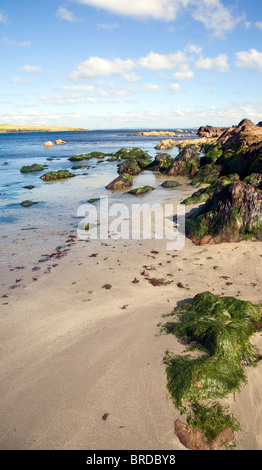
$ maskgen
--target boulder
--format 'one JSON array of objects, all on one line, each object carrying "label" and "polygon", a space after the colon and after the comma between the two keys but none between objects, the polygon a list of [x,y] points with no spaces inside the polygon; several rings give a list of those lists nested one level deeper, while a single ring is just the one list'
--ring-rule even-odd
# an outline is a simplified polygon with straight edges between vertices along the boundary
[{"label": "boulder", "polygon": [[66,144],[66,142],[60,139],[56,139],[58,140],[55,140],[55,144],[58,145],[62,145]]},{"label": "boulder", "polygon": [[53,143],[50,141],[48,141],[44,143],[44,147],[48,147],[47,148],[49,147],[53,147]]},{"label": "boulder", "polygon": [[225,128],[215,127],[208,125],[204,126],[202,126],[198,129],[197,134],[198,136],[203,137],[211,138],[218,137],[227,129]]},{"label": "boulder", "polygon": [[160,185],[164,188],[175,188],[181,186],[181,185],[178,181],[172,180],[167,180],[165,181]]},{"label": "boulder", "polygon": [[206,244],[213,244],[227,242],[236,242],[248,239],[257,239],[262,240],[262,204],[261,191],[253,186],[238,180],[226,184],[220,179],[212,197],[208,199],[206,203],[190,216],[186,220],[186,234],[194,243],[199,245]]},{"label": "boulder", "polygon": [[167,171],[167,175],[172,176],[183,175],[194,176],[198,169],[200,165],[200,158],[197,151],[191,147],[184,147],[181,151],[170,166]]},{"label": "boulder", "polygon": [[106,186],[106,189],[111,190],[119,190],[124,189],[133,185],[133,180],[132,176],[126,173],[124,173],[119,176],[119,177],[116,178],[110,183]]}]

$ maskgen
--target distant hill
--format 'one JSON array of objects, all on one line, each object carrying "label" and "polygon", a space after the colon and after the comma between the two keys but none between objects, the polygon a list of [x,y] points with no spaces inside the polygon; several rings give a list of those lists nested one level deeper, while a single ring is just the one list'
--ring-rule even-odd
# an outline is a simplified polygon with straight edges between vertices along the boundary
[{"label": "distant hill", "polygon": [[33,132],[53,132],[74,131],[87,131],[87,129],[70,127],[60,126],[39,126],[23,125],[1,124],[0,125],[0,133],[4,133]]}]

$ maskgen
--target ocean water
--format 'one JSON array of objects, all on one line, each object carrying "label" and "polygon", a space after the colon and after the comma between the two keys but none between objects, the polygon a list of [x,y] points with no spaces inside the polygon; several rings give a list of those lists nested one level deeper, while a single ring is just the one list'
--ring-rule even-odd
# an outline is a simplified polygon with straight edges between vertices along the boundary
[{"label": "ocean water", "polygon": [[[123,147],[128,148],[138,147],[145,151],[153,158],[159,153],[154,147],[163,137],[148,137],[135,135],[139,130],[121,130],[77,132],[0,134],[0,275],[4,275],[5,269],[20,265],[24,265],[35,262],[42,254],[62,243],[65,237],[76,232],[78,224],[81,220],[77,214],[79,206],[86,203],[90,198],[108,197],[109,203],[120,202],[130,205],[134,202],[134,196],[128,195],[126,191],[115,192],[106,190],[105,186],[111,181],[118,176],[117,169],[118,162],[108,162],[107,157],[103,160],[94,159],[81,162],[88,165],[88,169],[72,170],[72,166],[79,163],[69,161],[70,156],[99,151],[106,153],[113,153]],[[151,185],[157,189],[141,198],[145,202],[165,202],[174,196],[174,190],[166,190],[160,186],[166,177],[145,171],[134,178],[133,188],[146,185]],[[66,168],[77,176],[60,182],[45,182],[40,179],[41,175],[47,171],[54,171]],[[30,165],[34,163],[47,165],[45,171],[25,174],[20,172],[20,168],[25,165]],[[45,148],[43,143],[50,140],[54,143],[55,139],[63,139],[67,145],[55,145],[51,148]],[[23,200],[29,200],[39,202],[27,208],[20,206]],[[175,148],[168,152],[173,157],[177,155],[179,149]],[[30,190],[24,187],[29,185],[36,186]]]}]

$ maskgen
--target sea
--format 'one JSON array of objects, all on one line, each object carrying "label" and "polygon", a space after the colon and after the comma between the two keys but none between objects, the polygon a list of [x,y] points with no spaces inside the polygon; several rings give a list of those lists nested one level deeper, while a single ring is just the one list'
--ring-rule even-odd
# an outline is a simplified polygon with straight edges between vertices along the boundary
[{"label": "sea", "polygon": [[[5,276],[6,270],[18,269],[37,262],[45,254],[61,246],[69,235],[76,235],[81,216],[79,216],[79,207],[84,204],[91,198],[107,197],[109,204],[122,202],[128,206],[134,202],[134,197],[126,191],[108,191],[105,186],[118,176],[117,169],[118,162],[109,162],[107,156],[102,160],[96,158],[78,163],[69,161],[71,156],[97,151],[105,153],[113,153],[122,148],[131,148],[138,147],[147,152],[153,158],[161,152],[154,148],[164,137],[135,135],[142,130],[127,129],[106,130],[59,132],[33,132],[0,134],[0,278]],[[167,177],[148,171],[144,171],[134,178],[133,188],[149,185],[156,189],[152,192],[136,199],[151,203],[157,202],[162,203],[173,197],[175,191],[162,188],[161,184]],[[61,169],[68,170],[76,177],[54,182],[45,182],[39,178],[46,171],[56,171]],[[45,170],[41,172],[27,173],[20,173],[20,168],[34,163],[45,165]],[[38,203],[27,207],[21,206],[21,201],[30,200]],[[175,147],[167,152],[174,158],[178,153],[178,148]],[[87,164],[88,168],[72,170],[73,165]],[[44,147],[45,141],[53,141],[53,148]],[[66,145],[55,145],[57,138],[65,141]],[[34,189],[26,189],[31,185]],[[195,138],[193,133],[189,138]]]}]

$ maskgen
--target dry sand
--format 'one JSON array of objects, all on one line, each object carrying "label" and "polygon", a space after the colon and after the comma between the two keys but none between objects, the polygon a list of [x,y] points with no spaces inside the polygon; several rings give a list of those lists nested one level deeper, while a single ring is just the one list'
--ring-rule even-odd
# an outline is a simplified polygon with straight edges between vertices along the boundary
[{"label": "dry sand", "polygon": [[[50,262],[50,274],[37,272],[38,282],[31,281],[22,289],[14,289],[8,298],[1,298],[1,390],[0,449],[170,450],[185,449],[174,434],[174,420],[180,417],[168,395],[163,357],[167,349],[180,353],[184,348],[170,335],[159,335],[159,322],[163,321],[162,315],[171,312],[178,302],[207,290],[220,295],[230,295],[257,303],[262,303],[261,280],[262,276],[261,263],[262,250],[260,242],[246,242],[208,246],[196,246],[188,239],[183,250],[167,252],[165,240],[117,241],[110,240],[106,243],[77,241],[71,247],[70,252],[53,267]],[[242,432],[236,435],[236,450],[262,449],[262,362],[254,369],[247,369],[248,383],[236,397],[228,400],[242,427]],[[151,277],[174,281],[167,285],[153,286],[145,279],[144,270]],[[262,335],[258,333],[253,339],[262,352]],[[110,289],[103,288],[106,283],[112,285]],[[185,288],[177,287],[179,281]],[[220,276],[228,276],[227,281]],[[138,283],[131,282],[136,278]]]}]

